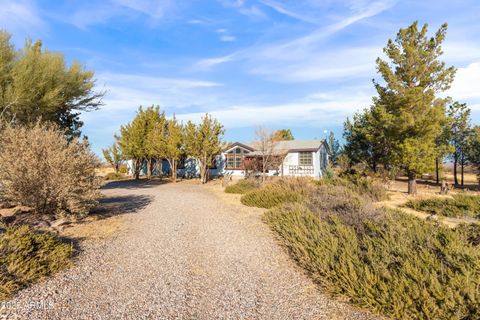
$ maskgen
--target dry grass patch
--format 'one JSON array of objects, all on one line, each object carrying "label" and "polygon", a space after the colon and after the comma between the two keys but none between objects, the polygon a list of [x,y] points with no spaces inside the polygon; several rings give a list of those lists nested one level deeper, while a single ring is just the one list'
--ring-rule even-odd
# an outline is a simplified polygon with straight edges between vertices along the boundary
[{"label": "dry grass patch", "polygon": [[74,239],[81,240],[89,240],[106,239],[116,234],[124,228],[123,217],[115,216],[102,219],[93,219],[87,218],[80,223],[73,224],[61,232],[62,236]]}]

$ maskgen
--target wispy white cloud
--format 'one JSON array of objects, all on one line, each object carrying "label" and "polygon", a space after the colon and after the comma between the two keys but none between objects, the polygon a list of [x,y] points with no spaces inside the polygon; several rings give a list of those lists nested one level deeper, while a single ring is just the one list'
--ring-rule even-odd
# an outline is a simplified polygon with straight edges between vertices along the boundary
[{"label": "wispy white cloud", "polygon": [[192,20],[188,20],[187,23],[191,24],[196,25],[208,24],[209,22],[209,21],[201,19],[190,19]]},{"label": "wispy white cloud", "polygon": [[103,73],[99,75],[99,79],[108,82],[119,82],[123,83],[128,84],[134,87],[142,87],[146,89],[150,88],[169,89],[185,89],[194,88],[217,87],[223,85],[219,83],[207,81],[186,79],[174,78],[156,77],[141,75],[124,74],[112,73]]},{"label": "wispy white cloud", "polygon": [[374,53],[378,55],[382,49],[366,47],[349,48],[329,48],[324,41],[340,31],[362,20],[375,16],[391,7],[396,2],[389,0],[381,0],[373,2],[369,2],[368,5],[358,3],[352,7],[350,15],[325,26],[321,27],[306,35],[278,43],[259,45],[238,51],[226,56],[197,61],[197,66],[202,66],[205,70],[217,65],[235,60],[244,60],[248,71],[255,74],[263,75],[275,81],[289,81],[298,82],[348,76],[354,76],[374,69]]},{"label": "wispy white cloud", "polygon": [[86,124],[85,135],[98,137],[92,142],[94,149],[98,152],[100,148],[112,142],[114,133],[118,132],[120,126],[129,122],[133,118],[136,111],[140,105],[144,106],[158,105],[169,114],[181,112],[186,109],[191,110],[213,105],[218,105],[216,91],[223,84],[215,82],[193,79],[158,77],[146,75],[104,72],[97,74],[97,86],[108,91],[104,101],[104,105],[99,111],[82,113],[81,118]]},{"label": "wispy white cloud", "polygon": [[315,52],[302,51],[297,53],[295,58],[289,57],[276,59],[260,58],[256,58],[248,63],[248,69],[251,73],[265,76],[266,78],[280,82],[300,82],[331,79],[332,80],[340,78],[348,79],[352,79],[365,76],[370,77],[375,74],[375,57],[381,55],[382,51],[380,47],[352,47],[354,48],[321,51]]},{"label": "wispy white cloud", "polygon": [[[277,126],[281,124],[284,126],[300,126],[321,128],[324,127],[330,127],[335,123],[340,124],[349,116],[368,105],[371,101],[371,94],[367,91],[354,89],[349,96],[343,93],[332,92],[312,94],[303,99],[282,104],[274,105],[240,105],[210,110],[209,114],[218,119],[228,129],[250,127],[258,125],[273,126]],[[193,113],[184,113],[178,114],[179,119],[184,120],[191,120],[198,121],[204,113],[202,112],[195,112]]]},{"label": "wispy white cloud", "polygon": [[155,77],[142,75],[107,73],[99,73],[97,83],[104,86],[108,93],[105,102],[104,110],[114,111],[135,109],[140,105],[144,105],[159,104],[166,107],[179,108],[189,107],[193,105],[202,104],[206,105],[211,102],[214,95],[205,93],[210,89],[223,85],[215,82],[187,79]]},{"label": "wispy white cloud", "polygon": [[220,28],[215,31],[220,35],[220,37],[219,39],[224,42],[231,42],[236,40],[236,37],[230,34],[229,30],[228,30],[224,28]]},{"label": "wispy white cloud", "polygon": [[131,17],[140,14],[149,18],[151,22],[155,23],[164,18],[166,13],[173,9],[175,5],[175,1],[171,0],[109,0],[86,6],[77,6],[69,16],[57,15],[56,18],[65,22],[70,23],[78,27],[83,29],[91,25],[105,23],[110,19],[117,16]]},{"label": "wispy white cloud", "polygon": [[319,21],[303,14],[298,13],[293,11],[286,8],[282,5],[274,1],[268,0],[261,0],[260,2],[266,6],[267,6],[279,13],[286,16],[305,22],[314,24],[318,24],[320,22]]},{"label": "wispy white cloud", "polygon": [[236,40],[236,37],[231,35],[222,35],[220,38],[221,41],[226,42],[231,42]]},{"label": "wispy white cloud", "polygon": [[477,100],[480,104],[480,61],[478,62],[472,63],[467,66],[463,68],[458,68],[455,80],[451,88],[447,93],[455,100]]},{"label": "wispy white cloud", "polygon": [[241,52],[237,52],[232,54],[220,57],[204,59],[197,61],[193,67],[193,69],[199,69],[201,70],[208,69],[217,65],[225,63],[231,61],[235,60],[237,56],[241,54]]},{"label": "wispy white cloud", "polygon": [[23,34],[32,32],[32,30],[45,29],[47,26],[46,22],[42,19],[39,9],[36,7],[35,3],[29,0],[18,0],[14,1],[6,0],[0,0],[0,28],[4,28],[13,33],[19,32]]},{"label": "wispy white cloud", "polygon": [[159,19],[164,17],[165,13],[174,5],[175,1],[171,0],[113,0],[114,3],[123,7],[142,13],[155,19]]},{"label": "wispy white cloud", "polygon": [[265,19],[267,16],[258,6],[247,3],[247,1],[243,0],[219,0],[219,1],[223,6],[233,8],[239,12],[239,13],[248,17],[252,19]]},{"label": "wispy white cloud", "polygon": [[447,37],[445,44],[441,47],[443,47],[444,54],[442,58],[443,59],[454,65],[458,63],[480,60],[480,45],[478,42],[465,40],[461,41],[456,40],[452,37]]},{"label": "wispy white cloud", "polygon": [[287,42],[280,45],[269,48],[265,51],[268,55],[269,53],[275,55],[280,54],[287,54],[291,50],[299,47],[303,48],[310,45],[315,44],[319,41],[324,39],[360,21],[377,15],[392,6],[395,2],[388,0],[381,0],[370,3],[367,7],[362,7],[361,11],[355,12],[349,16],[327,26],[320,28],[313,32],[305,36]]}]

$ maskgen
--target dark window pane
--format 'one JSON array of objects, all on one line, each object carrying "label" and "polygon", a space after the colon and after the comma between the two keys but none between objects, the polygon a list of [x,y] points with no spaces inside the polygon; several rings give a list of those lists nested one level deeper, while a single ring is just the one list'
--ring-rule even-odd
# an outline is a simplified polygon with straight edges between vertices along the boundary
[{"label": "dark window pane", "polygon": [[312,165],[313,163],[313,153],[311,152],[299,152],[299,165]]},{"label": "dark window pane", "polygon": [[241,168],[241,163],[242,157],[239,155],[237,155],[235,159],[235,168]]},{"label": "dark window pane", "polygon": [[233,168],[234,166],[234,155],[232,154],[227,154],[227,168]]}]

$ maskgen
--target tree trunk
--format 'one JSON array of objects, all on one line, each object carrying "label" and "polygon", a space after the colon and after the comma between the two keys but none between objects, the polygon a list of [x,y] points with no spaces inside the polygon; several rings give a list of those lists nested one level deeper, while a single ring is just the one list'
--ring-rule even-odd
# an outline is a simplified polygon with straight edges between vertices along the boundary
[{"label": "tree trunk", "polygon": [[454,174],[453,172],[454,178],[454,184],[457,185],[458,185],[457,168],[458,157],[456,151],[454,154],[454,163],[453,168]]},{"label": "tree trunk", "polygon": [[134,169],[133,167],[135,179],[138,180],[140,177],[141,164],[141,160],[135,160],[134,163]]},{"label": "tree trunk", "polygon": [[440,159],[436,158],[436,184],[439,184],[439,160]]},{"label": "tree trunk", "polygon": [[463,188],[464,184],[464,172],[465,158],[463,154],[462,153],[461,160],[461,185]]},{"label": "tree trunk", "polygon": [[417,193],[416,176],[416,174],[415,173],[410,171],[409,173],[408,171],[408,194],[412,195],[416,195]]},{"label": "tree trunk", "polygon": [[208,167],[206,165],[202,164],[202,178],[201,176],[202,184],[203,184],[207,183]]},{"label": "tree trunk", "polygon": [[115,173],[118,173],[119,171],[119,163],[116,163],[115,166]]},{"label": "tree trunk", "polygon": [[441,189],[440,194],[444,195],[448,194],[448,184],[445,179],[442,179]]},{"label": "tree trunk", "polygon": [[152,159],[147,159],[147,178],[150,179],[151,179],[152,173]]},{"label": "tree trunk", "polygon": [[200,179],[202,184],[205,184],[207,181],[207,172],[208,168],[206,164],[208,162],[205,160],[201,161],[198,161],[200,169]]},{"label": "tree trunk", "polygon": [[176,183],[177,177],[177,173],[176,162],[173,158],[170,163],[171,164],[172,174],[172,179],[174,183]]},{"label": "tree trunk", "polygon": [[157,159],[157,167],[159,179],[161,180],[163,176],[163,172],[162,159]]},{"label": "tree trunk", "polygon": [[204,177],[203,178],[203,182],[201,183],[206,184],[208,182],[209,174],[209,169],[207,163],[207,161],[205,161],[204,165],[203,163],[204,169],[204,174],[203,172]]}]

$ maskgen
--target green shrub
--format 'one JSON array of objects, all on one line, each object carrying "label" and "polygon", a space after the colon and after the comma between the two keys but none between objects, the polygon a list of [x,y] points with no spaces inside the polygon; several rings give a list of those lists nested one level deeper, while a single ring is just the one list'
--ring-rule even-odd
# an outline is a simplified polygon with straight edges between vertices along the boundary
[{"label": "green shrub", "polygon": [[307,196],[307,195],[315,190],[315,187],[311,179],[303,178],[284,178],[265,185],[258,189],[248,192],[242,196],[241,201],[244,204],[248,206],[264,208],[271,208],[280,204],[290,202],[296,202],[301,200]]},{"label": "green shrub", "polygon": [[113,172],[109,172],[102,178],[107,181],[116,180],[122,180],[127,178],[127,176],[122,173],[118,172],[120,173]]},{"label": "green shrub", "polygon": [[301,200],[301,195],[293,191],[287,191],[275,189],[275,188],[268,187],[257,190],[249,192],[242,196],[241,201],[244,205],[253,207],[266,208],[271,208],[280,204],[288,202],[296,202]]},{"label": "green shrub", "polygon": [[347,181],[351,183],[350,188],[361,195],[366,195],[370,197],[374,201],[378,201],[385,200],[388,198],[386,190],[382,183],[377,180],[373,178],[359,175],[347,175]]},{"label": "green shrub", "polygon": [[256,181],[252,179],[241,179],[243,180],[239,180],[236,184],[230,185],[225,188],[225,192],[227,193],[240,194],[244,194],[252,190],[259,188],[259,183]]},{"label": "green shrub", "polygon": [[266,213],[265,220],[278,235],[294,259],[309,272],[313,279],[335,294],[348,296],[353,303],[397,319],[480,319],[480,250],[465,241],[464,234],[440,225],[398,212],[373,211],[364,207],[359,210],[339,210],[334,206],[325,205],[317,212],[313,212],[306,204],[294,203],[276,207]]},{"label": "green shrub", "polygon": [[[294,259],[309,272],[313,279],[333,293],[348,296],[353,303],[394,318],[411,319],[478,319],[480,315],[480,252],[478,248],[480,229],[479,225],[461,226],[454,230],[431,221],[425,221],[398,211],[388,211],[374,206],[372,201],[383,199],[386,192],[380,184],[369,178],[357,176],[327,179],[314,183],[305,179],[282,179],[242,195],[242,204],[271,209],[265,213],[265,221],[278,235]],[[471,205],[476,202],[463,196],[456,196],[457,201]]]},{"label": "green shrub", "polygon": [[472,223],[473,224],[461,224],[456,228],[458,232],[464,236],[465,241],[475,246],[480,246],[480,225]]},{"label": "green shrub", "polygon": [[460,193],[455,195],[451,198],[433,198],[413,200],[409,200],[404,206],[417,210],[448,217],[471,217],[480,219],[480,196],[470,195]]},{"label": "green shrub", "polygon": [[321,179],[316,183],[320,185],[340,186],[345,187],[363,196],[367,196],[374,201],[378,201],[385,200],[388,198],[386,190],[384,186],[377,180],[370,177],[363,176],[358,174],[345,174],[340,177],[333,177],[329,179]]},{"label": "green shrub", "polygon": [[44,233],[35,233],[25,225],[21,227],[7,227],[0,236],[0,301],[8,298],[11,294],[33,282],[37,281],[69,265],[73,252],[72,245],[59,242],[53,235]]}]

